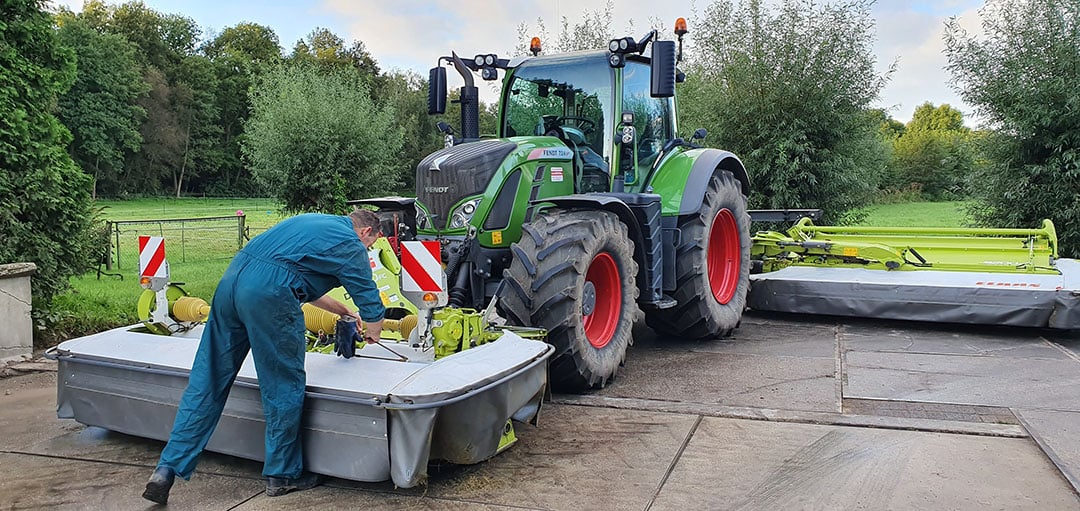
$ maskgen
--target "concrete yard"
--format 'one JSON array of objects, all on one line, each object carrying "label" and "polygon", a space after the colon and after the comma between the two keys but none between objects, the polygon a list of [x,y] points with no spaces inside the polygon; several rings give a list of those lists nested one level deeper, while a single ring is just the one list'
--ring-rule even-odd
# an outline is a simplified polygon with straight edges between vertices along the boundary
[{"label": "concrete yard", "polygon": [[[544,406],[539,426],[517,425],[518,444],[494,459],[471,467],[433,465],[428,486],[396,490],[391,483],[363,483],[332,479],[319,488],[273,499],[265,497],[260,463],[207,453],[192,481],[177,481],[168,506],[179,509],[283,510],[288,509],[564,509],[568,510],[883,509],[1080,509],[1080,333],[1069,333],[750,313],[732,339],[704,342],[664,339],[641,326],[620,377],[604,389],[580,396],[556,395]],[[0,380],[0,509],[146,509],[154,506],[139,496],[163,444],[55,418],[55,365],[37,363]]]}]

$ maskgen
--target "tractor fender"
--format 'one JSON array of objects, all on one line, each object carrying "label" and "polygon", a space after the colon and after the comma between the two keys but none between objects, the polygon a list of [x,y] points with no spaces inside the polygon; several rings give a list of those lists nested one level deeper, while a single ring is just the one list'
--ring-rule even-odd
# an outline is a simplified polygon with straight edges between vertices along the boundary
[{"label": "tractor fender", "polygon": [[679,208],[678,215],[685,215],[695,213],[700,209],[709,181],[717,170],[729,170],[740,183],[744,195],[749,196],[751,187],[749,177],[742,163],[733,153],[717,149],[705,148],[696,156],[686,180],[685,187],[682,192],[682,198]]},{"label": "tractor fender", "polygon": [[641,228],[629,206],[623,200],[616,196],[596,193],[598,194],[563,196],[533,200],[533,204],[549,204],[562,209],[599,209],[614,213],[629,229],[629,233],[637,248],[643,246],[643,241]]}]

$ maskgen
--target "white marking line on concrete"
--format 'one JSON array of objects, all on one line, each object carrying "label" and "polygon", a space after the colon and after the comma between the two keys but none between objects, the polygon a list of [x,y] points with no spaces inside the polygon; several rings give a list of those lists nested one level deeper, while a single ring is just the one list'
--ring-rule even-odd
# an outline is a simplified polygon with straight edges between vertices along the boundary
[{"label": "white marking line on concrete", "polygon": [[796,411],[728,406],[704,403],[694,403],[584,395],[559,395],[552,398],[553,403],[569,405],[588,406],[656,412],[700,415],[712,417],[812,424],[901,430],[1013,438],[1026,438],[1030,436],[1023,426],[1017,425],[978,423],[957,421],[880,416],[852,415],[824,412]]}]

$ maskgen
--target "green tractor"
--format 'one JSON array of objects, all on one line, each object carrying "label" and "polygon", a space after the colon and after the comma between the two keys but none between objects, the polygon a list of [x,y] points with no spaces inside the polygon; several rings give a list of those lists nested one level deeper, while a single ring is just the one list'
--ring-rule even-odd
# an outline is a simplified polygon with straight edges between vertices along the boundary
[{"label": "green tractor", "polygon": [[[555,349],[549,369],[552,388],[572,392],[605,385],[616,373],[632,340],[632,327],[641,310],[649,327],[667,335],[698,339],[728,336],[739,322],[745,306],[750,266],[750,218],[747,211],[748,176],[740,160],[732,153],[694,144],[706,134],[698,129],[690,140],[678,136],[674,85],[685,76],[678,70],[686,24],[676,24],[677,41],[659,41],[654,30],[638,41],[629,37],[613,40],[606,50],[539,56],[539,41],[534,39],[532,56],[505,59],[486,53],[467,60],[454,53],[430,71],[429,114],[445,114],[447,91],[446,65],[452,65],[465,80],[460,92],[461,134],[440,122],[448,146],[424,158],[416,168],[416,199],[393,197],[353,201],[377,207],[388,224],[383,230],[393,241],[415,239],[441,241],[451,307],[482,309],[493,302],[502,316],[512,323],[545,328]],[[497,138],[479,138],[478,92],[472,74],[494,81],[504,71]]]}]

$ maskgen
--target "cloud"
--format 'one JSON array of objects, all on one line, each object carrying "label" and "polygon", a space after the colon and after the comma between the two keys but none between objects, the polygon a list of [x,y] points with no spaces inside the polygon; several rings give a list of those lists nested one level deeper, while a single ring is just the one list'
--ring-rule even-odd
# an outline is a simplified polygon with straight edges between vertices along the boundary
[{"label": "cloud", "polygon": [[[889,64],[896,61],[897,67],[889,82],[882,91],[880,105],[888,110],[892,116],[904,122],[909,120],[916,107],[927,101],[938,105],[947,103],[963,112],[967,124],[974,125],[976,120],[972,115],[972,110],[949,85],[950,77],[945,68],[947,64],[943,37],[947,15],[940,13],[945,8],[940,6],[933,12],[911,9],[894,8],[876,9],[877,25],[877,42],[875,50],[880,70],[884,71]],[[961,25],[972,33],[978,33],[979,20],[976,8],[971,8],[958,14]],[[951,4],[961,4],[959,0]]]}]

